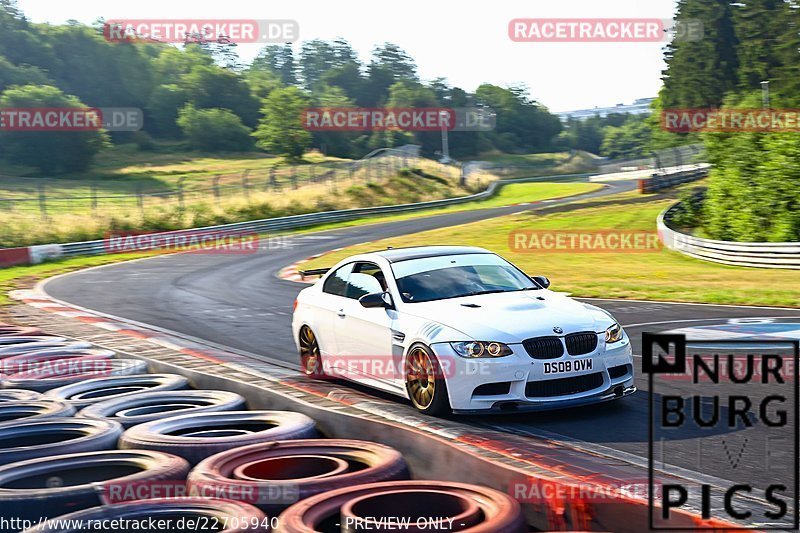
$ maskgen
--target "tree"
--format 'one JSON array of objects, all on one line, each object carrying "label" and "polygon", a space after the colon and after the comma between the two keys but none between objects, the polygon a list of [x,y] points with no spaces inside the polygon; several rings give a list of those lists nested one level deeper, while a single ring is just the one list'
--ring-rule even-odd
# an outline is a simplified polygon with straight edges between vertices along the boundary
[{"label": "tree", "polygon": [[563,130],[559,136],[558,143],[562,146],[572,149],[585,151],[596,154],[600,153],[603,140],[603,136],[604,120],[598,114],[583,120],[569,117]]},{"label": "tree", "polygon": [[388,71],[394,81],[407,80],[414,81],[418,81],[417,68],[412,57],[397,45],[390,43],[384,43],[383,45],[376,47],[373,53],[373,59],[372,64],[385,70]]},{"label": "tree", "polygon": [[358,105],[365,106],[367,101],[365,95],[367,91],[367,82],[362,75],[359,63],[350,61],[340,66],[329,70],[321,76],[320,82],[328,86],[334,86],[342,89],[349,99],[353,100]]},{"label": "tree", "polygon": [[[797,133],[734,132],[730,133],[707,133],[703,135],[709,160],[712,165],[704,209],[704,229],[712,238],[725,240],[748,241],[797,241],[800,237],[800,146]],[[761,97],[759,92],[745,96],[735,107],[749,108],[758,107]]]},{"label": "tree", "polygon": [[[22,131],[0,130],[0,145],[4,157],[11,162],[36,167],[43,173],[60,173],[86,170],[95,154],[108,145],[108,137],[101,129],[75,131]],[[76,97],[64,94],[61,90],[52,86],[27,85],[8,88],[0,97],[0,108],[87,108]]]},{"label": "tree", "polygon": [[488,106],[496,113],[496,125],[495,130],[484,134],[497,149],[509,152],[523,152],[542,151],[550,148],[553,138],[560,133],[562,126],[559,119],[537,103],[530,99],[525,88],[519,87],[503,88],[489,84],[483,84],[476,89],[475,98],[476,102]]},{"label": "tree", "polygon": [[393,84],[400,81],[409,81],[418,82],[415,65],[412,58],[396,44],[386,43],[374,49],[372,60],[367,68],[367,77],[359,104],[366,106],[377,106],[385,104],[389,96],[388,91]]},{"label": "tree", "polygon": [[[394,108],[429,108],[438,106],[435,91],[415,81],[408,79],[404,79],[393,84],[389,89],[387,107]],[[421,145],[424,154],[431,155],[441,147],[441,131],[387,131],[381,136],[386,140],[384,146],[398,146],[411,143]]]},{"label": "tree", "polygon": [[[328,155],[347,158],[359,155],[357,143],[360,132],[337,131],[314,131],[312,135],[312,144]],[[312,95],[314,106],[334,108],[353,107],[353,102],[340,87],[319,84],[316,91]]]},{"label": "tree", "polygon": [[600,153],[604,156],[615,159],[640,157],[646,153],[650,140],[652,132],[644,117],[629,115],[623,123],[618,126],[609,125],[602,130],[603,138]]},{"label": "tree", "polygon": [[730,4],[729,0],[679,0],[675,19],[677,24],[688,24],[696,20],[703,24],[703,38],[695,40],[676,39],[667,45],[665,55],[667,67],[663,74],[664,90],[662,94],[662,102],[665,108],[699,108],[716,107],[721,104],[726,94],[736,88],[738,59],[736,53],[738,41],[735,34]]},{"label": "tree", "polygon": [[773,90],[779,94],[787,104],[793,107],[800,105],[800,12],[797,2],[793,2],[794,8],[785,7],[785,24],[776,40],[776,54],[780,64],[775,70],[775,80]]},{"label": "tree", "polygon": [[176,84],[165,84],[157,87],[153,92],[146,108],[146,122],[149,126],[149,130],[153,135],[162,137],[177,138],[182,134],[181,129],[176,122],[179,112],[191,99],[188,91]]},{"label": "tree", "polygon": [[222,108],[230,110],[240,117],[243,123],[249,127],[254,127],[258,120],[258,112],[259,102],[252,94],[249,87],[241,77],[235,73],[214,65],[208,66],[194,66],[190,72],[181,77],[180,85],[187,93],[190,101],[196,108]]},{"label": "tree", "polygon": [[736,4],[734,13],[738,43],[737,49],[739,61],[739,88],[743,91],[750,91],[759,89],[761,81],[768,80],[774,77],[781,65],[781,60],[778,53],[777,42],[778,37],[786,34],[787,26],[792,10],[784,0],[749,0],[745,3]]},{"label": "tree", "polygon": [[251,68],[259,70],[267,70],[276,74],[284,85],[297,85],[296,67],[292,45],[289,43],[281,45],[270,45],[263,47],[253,62]]},{"label": "tree", "polygon": [[271,71],[262,69],[251,69],[244,70],[242,76],[245,82],[248,86],[252,95],[260,102],[270,94],[273,90],[283,86],[278,75]]},{"label": "tree", "polygon": [[36,67],[24,65],[25,66],[17,66],[12,64],[5,58],[0,55],[0,92],[13,85],[47,85],[53,83],[42,70]]},{"label": "tree", "polygon": [[297,160],[301,158],[305,151],[311,144],[312,134],[304,128],[302,122],[302,116],[304,109],[309,106],[307,97],[296,87],[286,87],[279,89],[273,90],[263,103],[261,110],[262,117],[253,135],[257,140],[257,146],[269,152],[284,155],[291,159]]},{"label": "tree", "polygon": [[58,87],[66,93],[74,95],[87,104],[98,107],[145,107],[155,84],[151,67],[152,53],[163,45],[112,43],[105,40],[101,34],[93,28],[77,24],[61,26],[36,26],[44,47],[52,50],[52,57],[40,63],[24,60],[19,63],[35,65],[45,71]]},{"label": "tree", "polygon": [[15,0],[0,0],[0,55],[6,58],[13,65],[31,65],[42,66],[51,64],[56,60],[52,48],[42,43],[42,37],[35,26],[30,23],[18,7]]},{"label": "tree", "polygon": [[191,147],[198,150],[214,152],[227,151],[247,151],[252,149],[253,143],[250,136],[251,130],[244,125],[239,117],[227,109],[198,109],[188,103],[179,113],[177,121]]},{"label": "tree", "polygon": [[158,52],[160,53],[153,59],[151,64],[154,71],[154,77],[159,80],[161,84],[178,83],[182,77],[190,73],[192,69],[198,66],[202,66],[209,67],[213,66],[213,59],[197,47],[191,46],[186,48],[182,51],[169,45]]},{"label": "tree", "polygon": [[300,59],[300,70],[305,88],[312,91],[317,84],[321,82],[324,74],[329,71],[357,61],[357,56],[348,42],[343,39],[338,39],[332,42],[316,39],[302,43]]}]

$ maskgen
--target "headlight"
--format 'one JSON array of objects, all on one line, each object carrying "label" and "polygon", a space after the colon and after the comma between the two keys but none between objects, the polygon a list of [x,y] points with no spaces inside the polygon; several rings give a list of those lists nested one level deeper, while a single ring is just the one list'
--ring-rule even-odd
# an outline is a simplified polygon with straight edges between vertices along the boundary
[{"label": "headlight", "polygon": [[605,338],[606,344],[614,343],[622,340],[623,336],[623,331],[621,327],[617,322],[605,330]]},{"label": "headlight", "polygon": [[459,356],[470,358],[489,358],[506,356],[512,354],[512,350],[505,344],[491,341],[472,341],[468,342],[459,342],[449,343]]}]

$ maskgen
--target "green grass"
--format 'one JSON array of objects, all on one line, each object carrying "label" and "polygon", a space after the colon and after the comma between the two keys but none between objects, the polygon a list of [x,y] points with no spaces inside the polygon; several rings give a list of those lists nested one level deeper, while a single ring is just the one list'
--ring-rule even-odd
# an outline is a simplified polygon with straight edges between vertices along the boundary
[{"label": "green grass", "polygon": [[800,272],[791,270],[742,268],[696,260],[675,252],[664,250],[640,253],[519,252],[511,249],[508,235],[514,230],[642,230],[655,231],[655,217],[676,200],[672,199],[659,199],[644,203],[632,203],[633,194],[627,193],[602,200],[602,206],[596,200],[583,202],[593,204],[570,212],[540,215],[531,212],[496,218],[481,222],[377,241],[328,254],[304,264],[304,268],[329,266],[351,254],[392,246],[396,247],[439,244],[480,246],[491,250],[509,259],[530,274],[541,274],[551,277],[553,290],[568,292],[575,296],[732,304],[800,307]]}]

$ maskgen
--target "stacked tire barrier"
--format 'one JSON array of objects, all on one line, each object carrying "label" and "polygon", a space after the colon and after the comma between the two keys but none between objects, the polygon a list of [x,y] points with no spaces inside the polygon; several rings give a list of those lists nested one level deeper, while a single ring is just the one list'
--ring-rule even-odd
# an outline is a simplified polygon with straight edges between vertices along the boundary
[{"label": "stacked tire barrier", "polygon": [[639,192],[643,194],[650,193],[663,189],[673,187],[677,185],[701,179],[707,176],[709,170],[708,166],[702,166],[698,168],[665,174],[654,174],[651,178],[639,180],[638,185]]},{"label": "stacked tire barrier", "polygon": [[[0,516],[18,520],[2,531],[49,532],[79,531],[87,522],[116,524],[115,529],[143,530],[140,524],[163,520],[160,530],[297,532],[417,529],[421,527],[476,533],[528,531],[519,502],[494,489],[459,483],[413,479],[403,455],[393,448],[373,442],[326,438],[318,434],[315,421],[305,415],[288,411],[246,410],[246,399],[232,392],[194,389],[186,378],[173,374],[149,374],[143,361],[119,359],[115,353],[32,330],[19,330],[0,324],[9,331],[0,347],[0,363],[13,372],[0,380]],[[134,371],[121,375],[115,370],[129,364]]]}]

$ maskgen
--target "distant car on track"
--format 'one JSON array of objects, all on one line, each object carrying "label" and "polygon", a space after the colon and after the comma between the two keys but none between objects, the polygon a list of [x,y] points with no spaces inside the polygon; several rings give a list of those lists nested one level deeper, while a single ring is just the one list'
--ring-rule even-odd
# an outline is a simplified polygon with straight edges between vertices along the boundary
[{"label": "distant car on track", "polygon": [[477,247],[429,246],[378,251],[349,257],[330,269],[307,271],[303,274],[324,276],[315,284],[301,291],[295,303],[292,327],[304,373],[315,376],[343,378],[407,398],[420,412],[435,414],[563,408],[617,399],[635,393],[631,344],[622,328],[608,312],[548,290],[549,280],[543,276],[529,276],[497,254]]}]

